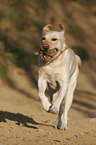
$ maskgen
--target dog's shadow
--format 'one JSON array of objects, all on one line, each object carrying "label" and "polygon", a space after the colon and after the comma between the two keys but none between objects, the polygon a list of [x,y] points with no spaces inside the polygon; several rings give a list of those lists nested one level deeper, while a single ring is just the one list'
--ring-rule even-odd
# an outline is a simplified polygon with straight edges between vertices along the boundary
[{"label": "dog's shadow", "polygon": [[[13,121],[19,126],[21,125],[25,127],[36,129],[39,129],[35,126],[40,125],[49,126],[51,125],[49,125],[38,123],[37,122],[32,119],[34,118],[31,118],[22,114],[18,113],[13,113],[5,111],[0,111],[0,122],[8,122],[6,121],[7,119]],[[32,125],[27,125],[30,124]]]}]

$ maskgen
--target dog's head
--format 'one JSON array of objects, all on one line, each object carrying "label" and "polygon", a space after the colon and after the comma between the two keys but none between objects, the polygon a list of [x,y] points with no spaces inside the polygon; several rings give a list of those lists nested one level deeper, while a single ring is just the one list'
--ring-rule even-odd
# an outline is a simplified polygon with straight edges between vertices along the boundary
[{"label": "dog's head", "polygon": [[52,25],[49,24],[47,25],[43,28],[42,41],[42,47],[41,48],[43,52],[47,55],[54,56],[57,52],[62,50],[64,42],[65,42],[64,33],[64,26],[60,24],[59,27],[60,27],[60,31],[51,31]]}]

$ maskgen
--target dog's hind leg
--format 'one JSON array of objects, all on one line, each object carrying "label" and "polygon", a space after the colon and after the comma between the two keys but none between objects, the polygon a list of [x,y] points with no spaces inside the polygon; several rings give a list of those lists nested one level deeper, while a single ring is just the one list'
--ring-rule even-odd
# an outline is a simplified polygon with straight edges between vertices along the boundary
[{"label": "dog's hind leg", "polygon": [[62,124],[61,117],[63,113],[63,109],[60,104],[60,107],[58,115],[58,122],[56,126],[55,127],[56,129],[60,129]]},{"label": "dog's hind leg", "polygon": [[51,103],[47,100],[49,99],[45,96],[45,92],[47,85],[47,80],[43,79],[43,77],[39,77],[38,84],[39,92],[39,96],[41,100],[43,107],[46,111],[49,111],[50,105],[51,107]]},{"label": "dog's hind leg", "polygon": [[73,75],[71,76],[68,88],[68,90],[65,97],[64,102],[65,108],[64,106],[64,111],[61,118],[62,124],[60,129],[68,129],[67,126],[67,118],[68,112],[71,106],[73,98],[73,94],[76,86],[77,80],[77,78],[79,71],[78,67],[77,67]]}]

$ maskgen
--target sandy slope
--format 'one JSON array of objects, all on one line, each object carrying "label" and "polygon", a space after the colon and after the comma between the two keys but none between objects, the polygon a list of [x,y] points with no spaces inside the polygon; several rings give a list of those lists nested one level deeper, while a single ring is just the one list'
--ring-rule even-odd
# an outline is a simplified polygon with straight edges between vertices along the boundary
[{"label": "sandy slope", "polygon": [[[78,83],[76,91],[75,90],[74,101],[72,107],[69,112],[69,116],[68,125],[69,129],[68,131],[58,130],[57,130],[52,127],[56,124],[57,116],[46,112],[43,109],[41,103],[38,98],[37,81],[37,68],[32,67],[30,73],[25,72],[24,70],[12,67],[9,71],[10,77],[11,82],[9,87],[7,84],[0,82],[0,145],[36,145],[34,144],[43,145],[96,145],[96,93],[95,82],[94,77],[95,79],[95,73],[92,71],[88,69],[86,65],[84,65],[81,70],[80,75],[78,79]],[[32,74],[36,74],[34,78]],[[85,68],[86,66],[86,70],[85,72]]]}]

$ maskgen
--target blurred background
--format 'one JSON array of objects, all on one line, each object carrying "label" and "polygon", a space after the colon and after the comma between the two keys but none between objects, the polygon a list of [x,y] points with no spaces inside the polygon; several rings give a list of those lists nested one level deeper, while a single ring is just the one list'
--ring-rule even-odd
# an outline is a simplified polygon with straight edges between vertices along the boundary
[{"label": "blurred background", "polygon": [[[93,116],[95,116],[94,108],[96,112],[96,104],[93,103],[96,101],[96,43],[96,0],[0,0],[0,81],[8,82],[8,85],[27,95],[29,94],[22,89],[17,89],[15,81],[19,79],[16,75],[13,78],[14,70],[22,69],[33,86],[37,89],[37,84],[38,74],[37,69],[38,61],[38,57],[33,54],[40,48],[40,44],[42,32],[42,28],[47,24],[52,24],[54,29],[58,30],[58,25],[63,24],[65,28],[65,32],[66,44],[70,47],[81,57],[82,61],[82,66],[79,79],[79,86],[76,91],[76,96],[83,96],[83,98],[89,97],[93,98],[92,104],[88,103],[86,104],[86,101],[80,102],[80,98],[75,101],[74,108],[76,108],[79,103],[84,107],[84,105],[86,106],[85,111],[87,107],[87,113],[92,116],[92,109],[90,113],[89,111],[91,107],[91,110],[94,105],[93,112]],[[84,109],[81,108],[81,111],[84,111]],[[21,71],[17,71],[21,74]]]}]

